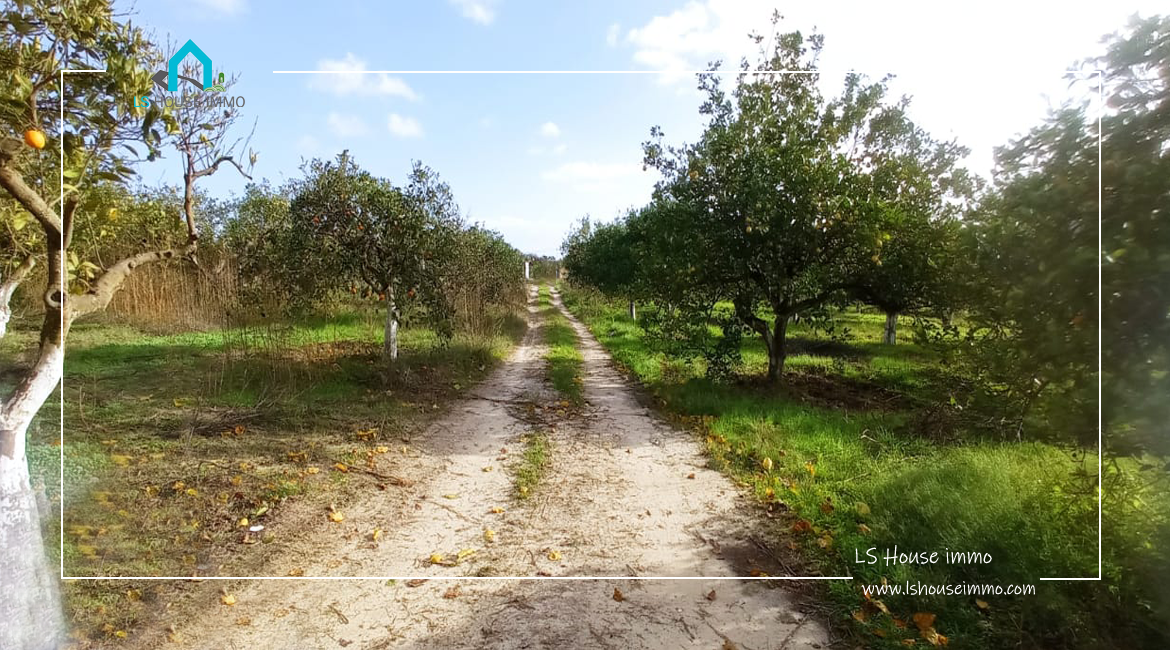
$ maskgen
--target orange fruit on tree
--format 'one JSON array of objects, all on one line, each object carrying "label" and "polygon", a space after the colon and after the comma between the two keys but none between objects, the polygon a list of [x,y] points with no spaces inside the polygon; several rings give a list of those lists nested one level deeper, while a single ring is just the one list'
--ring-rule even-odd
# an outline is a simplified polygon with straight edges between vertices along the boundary
[{"label": "orange fruit on tree", "polygon": [[36,149],[43,149],[46,143],[46,137],[43,131],[36,129],[29,129],[24,132],[23,138],[27,145]]}]

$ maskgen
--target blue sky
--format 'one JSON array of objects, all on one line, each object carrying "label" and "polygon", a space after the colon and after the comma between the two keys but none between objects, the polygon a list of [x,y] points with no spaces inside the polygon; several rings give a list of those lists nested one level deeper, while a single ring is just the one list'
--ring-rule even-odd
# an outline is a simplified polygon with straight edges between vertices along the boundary
[{"label": "blue sky", "polygon": [[[1047,108],[1071,96],[1062,74],[1068,64],[1098,52],[1100,35],[1121,28],[1129,14],[1155,12],[1154,2],[1071,4],[990,1],[961,7],[939,2],[875,3],[871,2],[787,3],[729,0],[560,3],[507,0],[277,2],[262,0],[152,0],[131,6],[133,21],[156,33],[157,41],[193,39],[213,60],[216,69],[241,75],[233,93],[246,97],[245,117],[258,120],[253,145],[260,155],[254,174],[277,183],[298,175],[302,158],[330,157],[347,148],[369,171],[401,183],[416,158],[433,167],[449,182],[468,217],[500,232],[524,252],[554,255],[571,224],[585,213],[606,221],[647,200],[656,176],[641,169],[641,145],[654,125],[662,125],[671,141],[692,140],[702,129],[693,77],[677,71],[700,69],[711,59],[734,60],[754,50],[746,35],[751,30],[767,32],[773,6],[785,13],[784,30],[819,28],[827,40],[822,62],[827,90],[837,89],[842,74],[852,67],[875,77],[895,73],[894,92],[913,95],[912,116],[938,136],[957,138],[974,151],[965,164],[984,176],[991,170],[991,149],[1039,121]],[[277,70],[666,70],[656,75],[544,75],[272,74]],[[141,167],[142,182],[179,182],[178,162],[173,157]],[[242,191],[245,181],[226,168],[206,182],[205,190],[223,196]]]}]

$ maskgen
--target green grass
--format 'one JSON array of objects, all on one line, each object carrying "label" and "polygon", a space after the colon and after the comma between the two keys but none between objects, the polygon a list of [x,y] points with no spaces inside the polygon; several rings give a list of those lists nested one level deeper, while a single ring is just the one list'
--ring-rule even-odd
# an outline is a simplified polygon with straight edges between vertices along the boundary
[{"label": "green grass", "polygon": [[[45,514],[45,545],[55,566],[61,554],[59,458],[64,451],[64,565],[68,575],[250,575],[261,567],[269,537],[258,536],[256,545],[241,544],[240,518],[271,526],[288,512],[316,512],[332,502],[340,505],[377,481],[361,472],[336,470],[335,464],[377,468],[451,401],[488,373],[523,335],[524,321],[518,317],[501,318],[496,334],[485,336],[458,335],[445,341],[429,329],[409,326],[400,330],[400,357],[389,372],[380,357],[382,323],[375,313],[219,331],[155,335],[122,325],[84,322],[75,325],[68,342],[64,382],[30,427],[28,452],[34,485],[43,483],[53,511]],[[74,628],[93,641],[130,628],[151,614],[146,603],[168,585],[157,582],[120,585],[115,617],[107,586],[98,581],[67,582],[65,593]],[[0,342],[0,369],[27,364],[36,333],[20,329]],[[0,373],[0,396],[10,390],[17,372]],[[59,399],[64,390],[64,442],[61,447]],[[140,590],[144,599],[127,599],[124,590]]]},{"label": "green grass", "polygon": [[525,435],[521,441],[524,446],[524,450],[521,460],[513,467],[515,489],[518,498],[525,499],[532,496],[544,475],[547,469],[551,450],[548,436],[541,432],[534,432]]},{"label": "green grass", "polygon": [[[909,343],[890,347],[879,342],[884,315],[849,312],[837,315],[851,330],[843,340],[829,342],[796,323],[791,329],[797,353],[789,359],[783,386],[772,388],[750,378],[761,375],[767,363],[759,339],[746,339],[740,380],[722,382],[705,379],[702,359],[675,359],[655,350],[620,304],[606,302],[590,292],[565,290],[565,303],[586,323],[619,364],[656,394],[664,408],[701,432],[713,464],[749,487],[761,501],[791,508],[796,550],[826,575],[853,575],[855,580],[826,583],[833,621],[869,647],[901,647],[904,640],[926,645],[913,623],[898,627],[920,611],[937,615],[935,627],[956,648],[1015,647],[1160,647],[1170,615],[1170,597],[1163,587],[1170,578],[1164,549],[1147,540],[1170,539],[1170,507],[1164,475],[1123,462],[1107,475],[1105,522],[1105,582],[1040,582],[1039,577],[1097,576],[1096,457],[1041,443],[1007,443],[961,429],[937,436],[937,425],[924,415],[931,404],[946,400],[952,385],[931,352]],[[883,597],[891,615],[880,614],[861,594],[861,586],[884,581],[891,583],[1037,585],[1034,596],[981,596],[989,607],[981,608],[973,596]],[[854,561],[868,550],[896,547],[901,552],[980,551],[993,555],[990,565],[872,566]]]},{"label": "green grass", "polygon": [[582,387],[583,383],[582,370],[583,357],[577,347],[578,339],[570,323],[551,302],[548,286],[540,288],[539,303],[543,317],[544,336],[548,349],[544,357],[548,364],[547,374],[555,389],[566,399],[576,406],[583,403]]}]

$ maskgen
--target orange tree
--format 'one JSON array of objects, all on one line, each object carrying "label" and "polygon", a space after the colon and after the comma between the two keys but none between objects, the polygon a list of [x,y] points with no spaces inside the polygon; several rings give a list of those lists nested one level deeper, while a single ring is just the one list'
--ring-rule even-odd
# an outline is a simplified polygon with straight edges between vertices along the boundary
[{"label": "orange tree", "polygon": [[[7,26],[0,38],[0,69],[5,78],[0,88],[0,187],[35,223],[40,235],[32,251],[43,260],[47,278],[40,293],[44,315],[34,362],[20,372],[16,387],[0,396],[0,547],[5,549],[0,562],[0,648],[58,648],[63,626],[55,579],[45,560],[36,502],[30,484],[25,450],[28,427],[61,379],[65,342],[73,321],[104,309],[126,278],[142,264],[192,255],[198,238],[192,211],[186,210],[186,226],[181,245],[147,250],[139,249],[103,267],[69,253],[77,221],[90,219],[101,202],[96,192],[104,184],[122,184],[132,176],[135,161],[158,156],[165,136],[173,136],[172,144],[181,145],[184,124],[155,103],[141,108],[133,99],[151,93],[151,71],[162,57],[142,31],[118,20],[108,0],[5,2],[0,19]],[[188,183],[217,169],[219,156],[201,167],[199,154],[183,156]],[[204,152],[221,151],[219,141],[201,142]],[[46,168],[59,169],[64,182],[59,185]],[[0,251],[1,256],[12,258],[12,251]],[[71,73],[67,70],[101,70]]]},{"label": "orange tree", "polygon": [[778,381],[785,363],[787,323],[796,314],[816,310],[855,291],[882,253],[883,231],[891,219],[885,198],[875,191],[872,156],[886,145],[902,122],[888,119],[885,82],[870,83],[857,74],[847,75],[841,95],[833,98],[822,96],[816,64],[824,39],[795,32],[778,35],[773,51],[761,52],[762,62],[753,68],[745,61],[734,88],[727,92],[716,74],[700,75],[700,87],[707,96],[700,110],[709,122],[697,143],[675,147],[665,145],[659,128],[645,145],[645,163],[664,174],[653,195],[657,207],[640,216],[639,229],[649,237],[643,244],[657,267],[672,269],[672,273],[644,273],[661,299],[694,323],[707,318],[718,300],[732,303],[736,320],[762,338],[768,354],[768,380]]},{"label": "orange tree", "polygon": [[326,288],[362,284],[368,292],[387,304],[383,356],[389,367],[398,356],[397,335],[401,300],[418,298],[427,307],[434,322],[449,332],[450,307],[443,290],[442,273],[450,266],[444,263],[453,253],[457,234],[461,229],[461,219],[450,188],[429,168],[415,163],[407,185],[398,187],[359,168],[346,151],[334,161],[313,160],[306,165],[306,178],[293,184],[294,193],[289,209],[290,247],[304,254],[309,267],[299,274],[301,286],[314,293]]}]

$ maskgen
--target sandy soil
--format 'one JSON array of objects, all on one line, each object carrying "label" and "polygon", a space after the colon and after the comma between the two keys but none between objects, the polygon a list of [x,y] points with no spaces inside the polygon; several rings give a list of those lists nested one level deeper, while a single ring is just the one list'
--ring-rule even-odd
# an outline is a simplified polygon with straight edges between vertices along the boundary
[{"label": "sandy soil", "polygon": [[[563,409],[545,380],[539,316],[530,305],[530,331],[510,359],[445,416],[398,449],[392,472],[411,481],[408,487],[371,488],[369,498],[346,507],[344,522],[307,527],[290,543],[274,546],[267,575],[376,577],[362,580],[255,580],[221,584],[236,600],[227,606],[208,588],[173,607],[172,628],[135,635],[138,647],[158,647],[171,638],[185,648],[269,650],[303,648],[721,648],[764,649],[829,647],[828,629],[804,608],[794,582],[720,579],[758,574],[792,575],[791,561],[782,555],[783,525],[764,516],[725,475],[708,468],[693,435],[668,428],[646,409],[589,332],[573,318],[584,358],[586,407],[579,412]],[[533,431],[545,432],[553,446],[546,478],[529,499],[516,500],[510,470],[523,448],[522,437]],[[687,580],[630,579],[697,575]],[[445,564],[432,563],[431,554],[442,554]],[[384,531],[377,542],[371,538],[375,527]],[[592,576],[606,579],[576,580],[570,576]],[[388,581],[394,576],[420,579]]]}]

